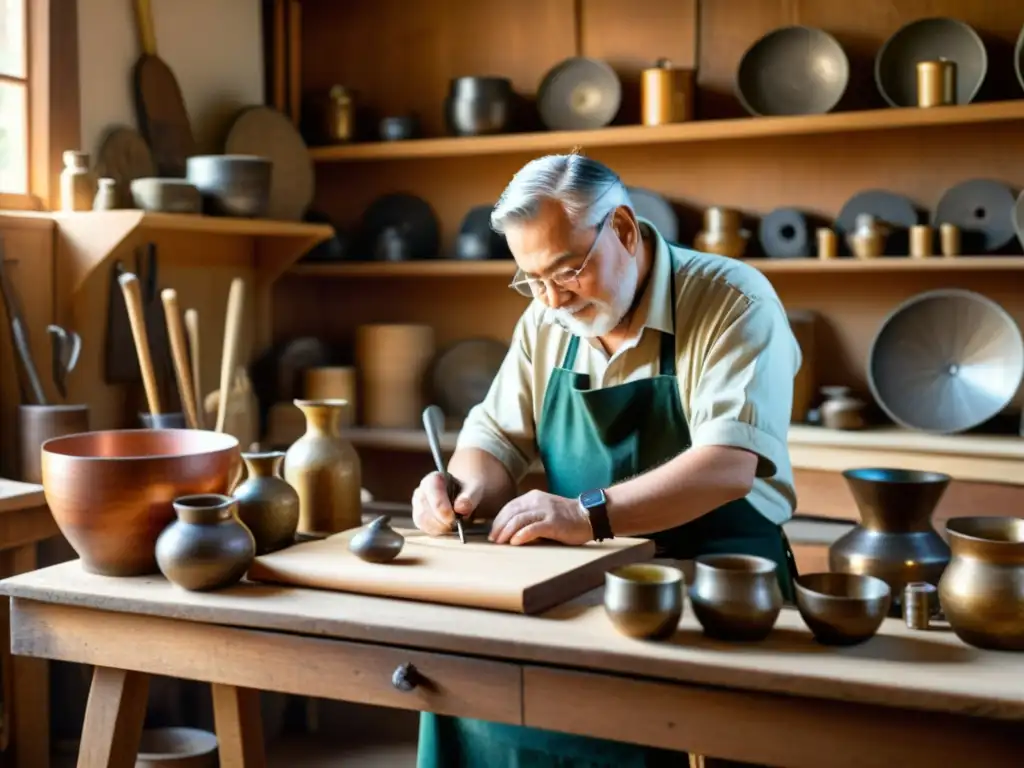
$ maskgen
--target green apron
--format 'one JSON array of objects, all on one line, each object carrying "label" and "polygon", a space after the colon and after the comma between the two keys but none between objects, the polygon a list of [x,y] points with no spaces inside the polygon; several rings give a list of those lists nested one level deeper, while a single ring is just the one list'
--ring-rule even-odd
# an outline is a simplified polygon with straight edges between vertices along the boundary
[{"label": "green apron", "polygon": [[[573,372],[580,339],[573,335],[561,366],[552,372],[538,425],[538,443],[550,494],[571,498],[593,488],[605,488],[665,463],[691,447],[689,428],[682,410],[676,376],[674,335],[660,334],[660,376],[602,389],[590,389],[589,375]],[[533,728],[422,713],[420,727],[417,768],[650,768],[686,765],[686,757],[681,753]],[[745,553],[769,558],[777,563],[780,586],[786,599],[792,601],[792,582],[796,574],[793,557],[781,528],[756,511],[747,499],[740,499],[729,503],[693,521],[647,537],[655,540],[658,558],[689,559],[712,553]],[[674,266],[671,297],[675,297]]]}]

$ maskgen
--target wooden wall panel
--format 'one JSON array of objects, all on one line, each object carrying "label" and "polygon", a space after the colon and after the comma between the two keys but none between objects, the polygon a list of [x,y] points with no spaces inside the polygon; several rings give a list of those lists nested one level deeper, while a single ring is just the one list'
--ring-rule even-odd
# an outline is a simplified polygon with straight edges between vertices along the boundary
[{"label": "wooden wall panel", "polygon": [[696,68],[698,52],[698,0],[633,0],[628,5],[628,17],[624,15],[624,4],[619,0],[581,0],[579,18],[581,55],[605,60],[621,77],[624,95],[616,124],[635,124],[640,122],[640,74],[643,69],[653,66],[658,59],[665,58],[678,68]]},{"label": "wooden wall panel", "polygon": [[734,96],[734,78],[741,56],[757,39],[776,28],[796,24],[819,27],[836,37],[847,53],[851,64],[851,85],[841,107],[862,108],[885,105],[873,81],[874,57],[886,40],[903,24],[921,18],[933,16],[950,16],[971,25],[986,39],[990,58],[987,88],[992,95],[1020,97],[1020,87],[1015,81],[1012,66],[1012,46],[1024,23],[1024,5],[1017,0],[991,0],[985,3],[966,0],[865,0],[849,3],[814,0],[706,0],[700,4],[700,37],[698,114],[701,118],[730,117],[745,114]]},{"label": "wooden wall panel", "polygon": [[[555,63],[575,53],[574,0],[440,0],[428,3],[405,0],[308,0],[303,3],[303,92],[313,102],[336,82],[354,88],[359,105],[375,117],[416,112],[426,135],[444,134],[443,105],[450,78],[471,75],[498,75],[510,78],[516,91],[527,95],[534,94],[544,74]],[[370,119],[371,131],[377,121]]]},{"label": "wooden wall panel", "polygon": [[[46,326],[55,321],[53,294],[54,255],[53,223],[46,218],[6,214],[0,216],[0,235],[3,239],[6,272],[18,296],[30,339],[33,359],[46,395],[51,402],[56,402],[57,394],[50,372],[50,346]],[[6,312],[0,307],[0,477],[16,477],[18,463],[17,448],[17,409],[21,401],[15,357]]]}]

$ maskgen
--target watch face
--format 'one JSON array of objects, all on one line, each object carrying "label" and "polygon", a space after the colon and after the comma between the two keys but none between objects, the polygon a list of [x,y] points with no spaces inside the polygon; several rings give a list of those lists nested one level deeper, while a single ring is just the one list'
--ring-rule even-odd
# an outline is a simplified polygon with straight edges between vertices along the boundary
[{"label": "watch face", "polygon": [[599,489],[587,491],[580,495],[579,500],[581,505],[585,508],[590,508],[605,504],[605,494],[603,490]]}]

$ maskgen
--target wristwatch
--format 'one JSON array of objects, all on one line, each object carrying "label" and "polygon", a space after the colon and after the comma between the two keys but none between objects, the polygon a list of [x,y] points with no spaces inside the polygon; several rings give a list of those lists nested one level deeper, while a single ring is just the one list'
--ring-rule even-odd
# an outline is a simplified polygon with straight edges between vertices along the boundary
[{"label": "wristwatch", "polygon": [[579,504],[586,512],[589,518],[594,538],[597,542],[614,538],[609,520],[607,508],[607,498],[603,489],[594,489],[582,493],[578,498]]}]

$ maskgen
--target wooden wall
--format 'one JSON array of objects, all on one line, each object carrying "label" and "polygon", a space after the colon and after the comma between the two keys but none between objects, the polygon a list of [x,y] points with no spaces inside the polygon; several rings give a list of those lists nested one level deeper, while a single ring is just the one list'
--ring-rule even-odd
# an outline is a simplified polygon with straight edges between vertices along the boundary
[{"label": "wooden wall", "polygon": [[[54,266],[53,221],[40,216],[9,214],[0,214],[0,235],[4,243],[5,270],[20,301],[24,322],[28,327],[33,358],[46,394],[53,402],[57,395],[50,373],[50,345],[46,326],[55,321],[53,294],[53,272]],[[17,477],[17,438],[18,406],[21,402],[15,354],[6,313],[0,310],[0,477]]]}]

